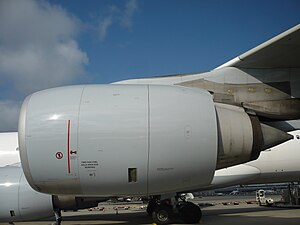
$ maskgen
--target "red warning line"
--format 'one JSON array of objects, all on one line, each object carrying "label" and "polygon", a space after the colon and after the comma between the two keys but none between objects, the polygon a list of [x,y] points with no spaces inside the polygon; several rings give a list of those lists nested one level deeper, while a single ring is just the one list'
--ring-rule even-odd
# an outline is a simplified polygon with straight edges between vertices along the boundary
[{"label": "red warning line", "polygon": [[68,172],[70,175],[70,120],[68,120],[68,130],[67,143],[67,147],[68,161]]}]

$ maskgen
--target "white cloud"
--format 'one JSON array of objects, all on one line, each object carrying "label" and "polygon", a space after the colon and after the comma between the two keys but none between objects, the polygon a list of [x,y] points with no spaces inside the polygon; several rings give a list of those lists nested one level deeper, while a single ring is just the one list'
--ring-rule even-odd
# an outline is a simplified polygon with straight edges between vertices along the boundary
[{"label": "white cloud", "polygon": [[132,27],[132,22],[134,14],[137,11],[138,7],[137,0],[129,0],[126,5],[125,8],[123,15],[121,19],[121,24],[125,27],[129,29],[133,28]]},{"label": "white cloud", "polygon": [[103,41],[106,37],[109,27],[112,25],[113,21],[113,20],[111,16],[105,18],[100,22],[99,27],[99,37],[100,41]]},{"label": "white cloud", "polygon": [[128,0],[123,10],[114,5],[111,6],[108,15],[101,20],[97,29],[98,29],[99,37],[100,41],[104,41],[107,35],[110,28],[115,24],[119,24],[120,26],[125,28],[130,31],[132,29],[133,23],[133,17],[135,13],[136,13],[138,9],[138,5],[137,0]]},{"label": "white cloud", "polygon": [[[85,78],[85,66],[88,62],[87,54],[79,48],[75,38],[80,28],[80,21],[58,6],[52,5],[45,1],[41,1],[29,0],[25,1],[7,0],[0,0],[0,75],[1,85],[6,84],[11,84],[12,86],[8,94],[10,96],[15,95],[14,99],[22,99],[27,95],[35,91],[47,88],[52,87],[75,83]],[[16,112],[20,105],[18,102],[6,100],[1,102],[0,117],[5,119],[6,114],[11,111]],[[6,125],[4,130],[0,125],[0,131],[9,130],[8,125]],[[11,129],[16,127],[17,121],[11,125]],[[15,113],[10,113],[13,118],[17,120]],[[9,125],[10,120],[4,123]],[[2,118],[0,124],[2,125]]]},{"label": "white cloud", "polygon": [[83,73],[83,64],[88,62],[87,56],[79,50],[76,42],[69,40],[68,42],[62,43],[58,43],[50,48],[51,47],[36,47],[34,46],[16,50],[4,50],[0,52],[0,76],[5,80],[9,80],[13,81],[14,88],[16,92],[25,95],[38,90],[70,83],[80,78]]}]

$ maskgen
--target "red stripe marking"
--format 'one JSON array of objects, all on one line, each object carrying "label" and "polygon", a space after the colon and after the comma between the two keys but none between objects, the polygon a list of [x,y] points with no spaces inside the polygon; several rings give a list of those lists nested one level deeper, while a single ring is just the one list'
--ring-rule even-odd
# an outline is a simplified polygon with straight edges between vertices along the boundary
[{"label": "red stripe marking", "polygon": [[67,143],[67,147],[68,161],[68,172],[70,175],[70,120],[68,120],[68,130]]}]

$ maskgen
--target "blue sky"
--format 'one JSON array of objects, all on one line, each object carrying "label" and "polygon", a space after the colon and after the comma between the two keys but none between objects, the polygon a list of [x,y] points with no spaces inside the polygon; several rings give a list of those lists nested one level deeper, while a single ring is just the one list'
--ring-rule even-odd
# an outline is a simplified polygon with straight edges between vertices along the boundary
[{"label": "blue sky", "polygon": [[132,78],[208,71],[218,66],[299,23],[300,19],[300,0],[254,0],[250,1],[238,0],[215,1],[191,0],[105,0],[98,1],[68,0],[63,1],[53,0],[44,0],[40,1],[32,0],[21,1],[13,0],[0,0],[0,131],[13,131],[17,129],[17,119],[22,100],[30,93],[47,88],[65,85],[87,83],[107,83]]}]

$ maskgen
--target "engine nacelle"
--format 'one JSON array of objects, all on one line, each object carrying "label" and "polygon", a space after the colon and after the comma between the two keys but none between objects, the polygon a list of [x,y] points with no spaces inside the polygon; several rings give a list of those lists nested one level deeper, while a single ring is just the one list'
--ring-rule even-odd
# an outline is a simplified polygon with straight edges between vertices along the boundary
[{"label": "engine nacelle", "polygon": [[75,210],[88,208],[97,206],[99,202],[108,200],[107,198],[91,197],[62,196],[54,196],[46,194],[43,194],[32,189],[25,178],[22,168],[16,165],[17,166],[6,166],[0,168],[0,222],[14,222],[34,220],[41,219],[54,216],[54,209],[67,210]]},{"label": "engine nacelle", "polygon": [[[139,196],[178,192],[197,189],[211,184],[215,169],[234,165],[252,160],[258,156],[260,151],[275,143],[273,139],[278,137],[260,124],[257,118],[251,118],[242,108],[225,105],[219,105],[215,106],[211,94],[205,90],[173,86],[129,85],[87,85],[57,88],[38,92],[28,97],[24,102],[21,110],[19,122],[19,135],[20,153],[24,172],[29,183],[35,190],[47,193],[99,196]],[[285,133],[280,141],[286,139]],[[273,135],[263,135],[269,133]]]},{"label": "engine nacelle", "polygon": [[217,126],[216,115],[212,96],[205,90],[169,86],[127,85],[87,85],[85,86],[74,86],[51,89],[39,92],[30,96],[24,101],[20,115],[19,128],[19,141],[22,164],[27,180],[35,190],[47,193],[60,194],[114,196],[128,196],[166,193],[193,189],[210,184],[216,167],[217,151]]},{"label": "engine nacelle", "polygon": [[26,180],[21,167],[11,166],[8,166],[0,168],[0,198],[1,202],[0,207],[0,222],[13,222],[31,220],[46,218],[54,215],[53,210],[52,199],[51,195],[42,194],[32,189]]}]

